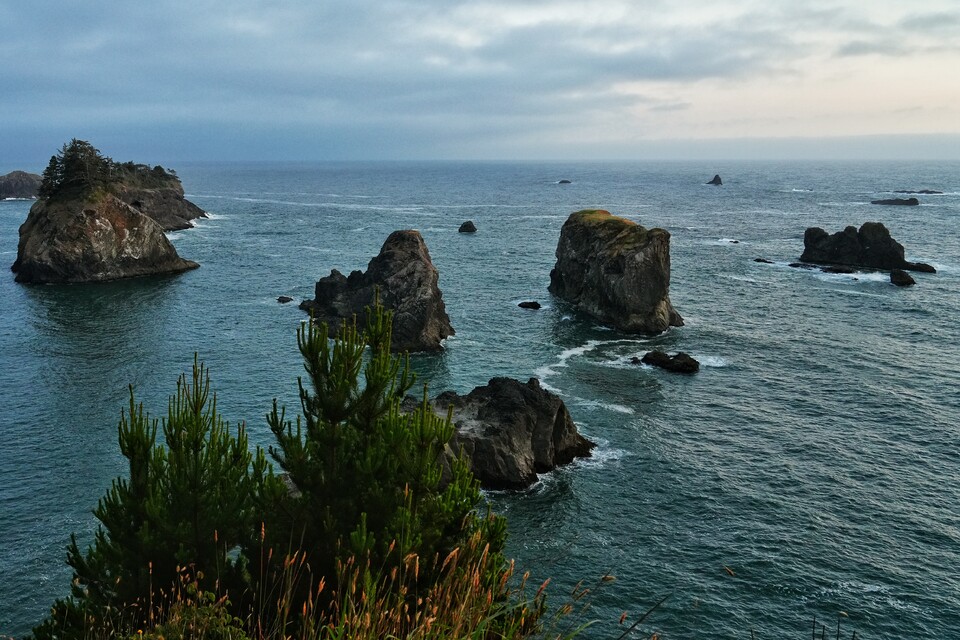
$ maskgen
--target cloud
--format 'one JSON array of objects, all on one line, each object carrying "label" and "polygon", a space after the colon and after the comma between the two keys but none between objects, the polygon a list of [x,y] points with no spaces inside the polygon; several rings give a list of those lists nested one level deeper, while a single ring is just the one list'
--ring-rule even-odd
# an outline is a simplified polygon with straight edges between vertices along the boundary
[{"label": "cloud", "polygon": [[[0,21],[5,25],[0,54],[5,62],[0,120],[9,140],[30,132],[51,139],[65,130],[90,129],[155,144],[149,131],[164,129],[188,157],[200,146],[234,148],[229,136],[324,140],[328,149],[381,153],[377,140],[396,140],[392,148],[398,155],[425,156],[457,148],[467,157],[475,144],[512,151],[519,131],[532,143],[578,131],[581,139],[602,138],[629,122],[635,131],[653,129],[683,137],[686,118],[700,117],[723,91],[761,86],[778,92],[806,82],[810,91],[829,91],[818,84],[839,68],[826,66],[830,58],[854,63],[859,58],[916,56],[918,66],[929,56],[956,56],[957,14],[944,2],[920,2],[912,12],[893,1],[784,3],[736,0],[727,3],[605,0],[588,3],[563,0],[461,1],[358,0],[354,2],[236,0],[232,2],[90,2],[38,0],[28,8],[0,4]],[[772,111],[757,118],[776,118]]]}]

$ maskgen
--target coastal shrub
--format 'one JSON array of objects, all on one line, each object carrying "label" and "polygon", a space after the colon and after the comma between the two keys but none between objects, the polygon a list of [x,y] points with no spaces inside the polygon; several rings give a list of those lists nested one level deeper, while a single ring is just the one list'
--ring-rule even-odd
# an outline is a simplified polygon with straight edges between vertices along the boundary
[{"label": "coastal shrub", "polygon": [[425,398],[414,411],[401,411],[401,403],[415,381],[408,358],[390,354],[392,315],[377,304],[368,313],[364,330],[345,323],[332,340],[327,326],[304,323],[297,335],[307,377],[298,381],[302,415],[291,422],[276,402],[266,418],[277,442],[270,452],[284,473],[275,475],[263,450],[249,448],[243,424],[232,431],[219,414],[206,368],[195,360],[191,376],[181,376],[164,420],[150,419],[132,392],[118,429],[120,449],[128,463],[129,476],[116,479],[94,512],[100,524],[92,545],[83,551],[74,536],[66,554],[73,573],[71,595],[54,603],[50,617],[33,630],[38,640],[121,637],[312,638],[523,638],[538,631],[544,608],[543,591],[529,598],[503,554],[507,523],[484,507],[479,488],[465,462],[447,450],[453,431],[451,415],[437,416]]},{"label": "coastal shrub", "polygon": [[[278,480],[268,475],[268,465],[263,450],[250,451],[242,423],[233,432],[217,411],[215,394],[211,396],[209,374],[195,359],[191,377],[181,376],[176,393],[170,398],[166,417],[159,421],[150,418],[130,391],[129,409],[122,414],[118,432],[120,451],[128,461],[129,477],[116,479],[93,513],[100,524],[92,544],[84,552],[73,535],[67,551],[67,562],[73,569],[71,596],[54,603],[50,617],[33,631],[36,638],[83,638],[90,627],[119,632],[143,627],[168,598],[185,566],[210,588],[242,590],[246,582],[245,557],[236,553],[239,548],[251,546],[260,520],[256,508],[261,502],[260,494]],[[158,432],[163,444],[157,444]]]},{"label": "coastal shrub", "polygon": [[[291,489],[271,497],[265,531],[265,546],[277,557],[285,557],[291,548],[301,552],[310,577],[301,578],[298,597],[306,601],[321,580],[342,593],[340,566],[349,558],[365,569],[362,582],[375,582],[377,577],[398,572],[412,594],[437,582],[442,559],[458,548],[460,554],[477,553],[478,580],[488,587],[501,581],[508,566],[502,554],[506,533],[505,519],[479,511],[482,501],[478,483],[462,460],[455,456],[445,470],[442,457],[454,432],[450,414],[440,418],[427,403],[425,386],[421,405],[409,413],[401,410],[402,401],[415,382],[407,357],[391,355],[392,314],[377,304],[367,312],[364,330],[345,322],[332,341],[327,324],[304,323],[297,334],[307,378],[298,380],[301,414],[292,422],[276,402],[267,419],[277,442],[270,453],[286,475]],[[410,557],[422,559],[416,572],[404,571]],[[280,564],[269,568],[275,576]]]}]

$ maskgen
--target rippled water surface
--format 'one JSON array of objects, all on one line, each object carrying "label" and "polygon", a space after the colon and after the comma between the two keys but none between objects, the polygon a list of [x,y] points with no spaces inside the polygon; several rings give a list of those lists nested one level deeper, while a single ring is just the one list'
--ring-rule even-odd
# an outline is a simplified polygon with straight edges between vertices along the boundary
[{"label": "rippled water surface", "polygon": [[[9,273],[0,284],[0,634],[23,635],[69,586],[64,549],[72,531],[88,541],[96,525],[90,511],[123,466],[116,444],[116,423],[131,386],[156,415],[196,353],[210,365],[221,408],[230,421],[245,420],[254,443],[271,443],[264,417],[274,396],[294,406],[299,371],[294,330],[303,317],[295,305],[277,305],[276,296],[310,297],[317,277],[364,267],[393,229],[419,228],[428,244],[456,333],[441,356],[416,356],[414,365],[434,390],[467,391],[495,376],[536,377],[563,397],[582,431],[600,444],[595,457],[549,475],[527,493],[489,496],[510,521],[512,554],[539,579],[552,575],[557,596],[582,578],[588,585],[609,570],[619,578],[592,595],[587,637],[616,637],[621,611],[635,617],[666,594],[671,596],[643,628],[668,638],[807,637],[814,615],[832,627],[842,610],[844,636],[951,638],[960,635],[960,164],[407,164],[203,165],[177,167],[190,198],[213,215],[194,229],[170,234],[182,256],[201,262],[201,269],[175,277],[83,286],[20,286]],[[570,211],[599,207],[672,233],[672,299],[687,325],[654,338],[619,334],[578,315],[546,293],[560,227]],[[831,275],[788,267],[801,254],[804,228],[817,225],[831,232],[870,220],[884,222],[912,259],[932,263],[939,273],[915,275],[919,285],[905,290],[891,286],[884,274]],[[628,363],[653,347],[689,352],[702,362],[701,372],[688,378]],[[12,264],[27,202],[0,202],[0,263]],[[885,207],[868,204],[898,188],[944,190],[918,207]],[[467,218],[478,224],[475,236],[456,233]],[[537,313],[516,307],[530,298],[545,304]],[[723,187],[702,185],[719,170]]]}]

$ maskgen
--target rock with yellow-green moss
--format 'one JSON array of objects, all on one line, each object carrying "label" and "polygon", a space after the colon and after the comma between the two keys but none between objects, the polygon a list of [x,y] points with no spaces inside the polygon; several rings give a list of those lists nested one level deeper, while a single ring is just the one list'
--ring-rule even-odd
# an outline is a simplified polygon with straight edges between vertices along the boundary
[{"label": "rock with yellow-green moss", "polygon": [[563,226],[556,252],[557,262],[550,275],[550,292],[606,325],[631,333],[660,333],[672,326],[683,326],[683,319],[672,307],[669,297],[670,273],[669,232],[659,228],[649,229],[603,210],[585,210],[571,214]]}]

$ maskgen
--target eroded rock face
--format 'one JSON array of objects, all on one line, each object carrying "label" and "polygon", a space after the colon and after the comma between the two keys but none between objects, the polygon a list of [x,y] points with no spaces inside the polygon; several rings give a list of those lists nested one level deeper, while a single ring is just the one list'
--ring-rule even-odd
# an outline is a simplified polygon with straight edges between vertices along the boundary
[{"label": "eroded rock face", "polygon": [[842,231],[831,235],[819,227],[808,228],[804,235],[804,251],[800,258],[800,262],[831,265],[843,265],[886,270],[899,269],[929,272],[935,272],[932,266],[922,263],[912,263],[905,260],[903,246],[891,237],[889,232],[881,222],[866,222],[858,229],[853,226],[848,226]]},{"label": "eroded rock face", "polygon": [[550,275],[549,292],[572,303],[579,309],[603,323],[627,332],[642,333],[659,333],[672,326],[683,326],[683,319],[673,308],[669,299],[670,269],[669,232],[660,228],[648,229],[602,210],[586,210],[571,214],[563,226],[556,252],[557,262]]},{"label": "eroded rock face", "polygon": [[185,199],[182,186],[178,180],[174,180],[169,187],[151,189],[133,188],[124,186],[117,189],[117,197],[157,222],[164,231],[187,229],[193,226],[190,221],[197,218],[206,217],[205,212],[193,203]]},{"label": "eroded rock face", "polygon": [[114,196],[108,195],[98,200],[41,200],[34,204],[19,231],[18,257],[12,268],[19,283],[72,283],[97,282],[148,275],[175,273],[199,267],[198,263],[181,259],[156,222]]},{"label": "eroded rock face", "polygon": [[0,177],[0,199],[11,198],[36,198],[42,179],[40,175],[29,173],[22,171],[14,171]]},{"label": "eroded rock face", "polygon": [[538,473],[543,473],[581,457],[588,457],[595,444],[580,435],[562,400],[557,396],[543,389],[535,377],[525,383],[509,378],[492,378],[487,385],[476,388],[464,397],[450,391],[442,393],[432,401],[437,414],[445,416],[451,405],[456,430],[450,444],[451,453],[462,450],[469,461],[473,472],[485,489],[522,489],[536,482]]},{"label": "eroded rock face", "polygon": [[367,272],[355,271],[346,277],[336,270],[316,283],[314,300],[304,301],[299,307],[313,313],[315,320],[327,322],[331,327],[338,327],[343,319],[349,321],[356,315],[362,327],[365,316],[365,307],[373,305],[375,292],[379,288],[380,300],[384,307],[394,312],[392,342],[393,351],[433,351],[442,350],[441,340],[455,333],[450,323],[438,284],[439,276],[420,233],[414,230],[394,231],[386,240],[379,254],[369,262]]}]

